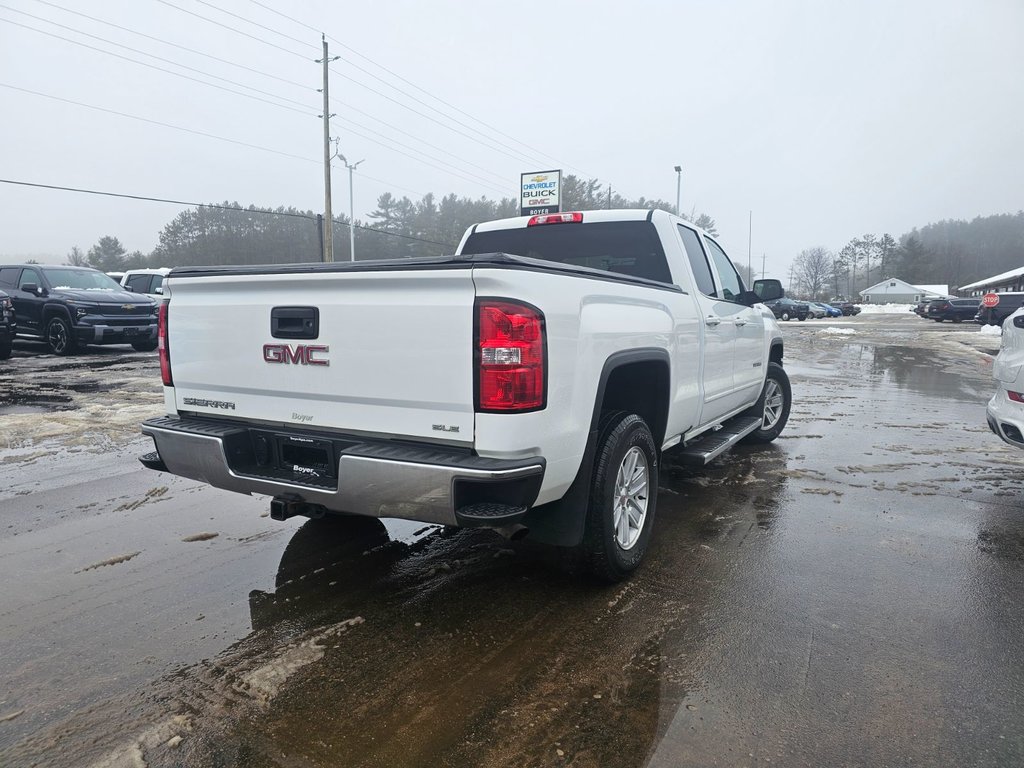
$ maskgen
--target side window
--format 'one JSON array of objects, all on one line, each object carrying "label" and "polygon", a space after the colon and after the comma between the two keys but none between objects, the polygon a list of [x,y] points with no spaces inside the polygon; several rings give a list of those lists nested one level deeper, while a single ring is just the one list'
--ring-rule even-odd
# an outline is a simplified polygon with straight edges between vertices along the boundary
[{"label": "side window", "polygon": [[19,284],[19,276],[22,270],[20,267],[6,267],[4,268],[0,268],[0,284],[12,287],[17,287]]},{"label": "side window", "polygon": [[708,262],[696,231],[682,225],[677,225],[682,239],[689,263],[695,279],[697,289],[703,294],[709,296],[715,296],[714,280]]},{"label": "side window", "polygon": [[164,279],[164,275],[158,274],[153,276],[153,281],[149,293],[156,293],[158,288],[162,287],[162,284]]},{"label": "side window", "polygon": [[33,283],[39,286],[43,285],[39,274],[34,269],[24,269],[23,271],[18,286],[22,290],[22,286],[28,283]]},{"label": "side window", "polygon": [[148,291],[151,276],[147,274],[142,274],[140,275],[134,275],[129,278],[127,282],[127,285],[132,291],[140,293],[147,293]]},{"label": "side window", "polygon": [[735,268],[725,253],[717,243],[709,238],[706,238],[712,258],[719,274],[722,284],[721,298],[730,301],[735,301],[744,290],[741,280]]}]

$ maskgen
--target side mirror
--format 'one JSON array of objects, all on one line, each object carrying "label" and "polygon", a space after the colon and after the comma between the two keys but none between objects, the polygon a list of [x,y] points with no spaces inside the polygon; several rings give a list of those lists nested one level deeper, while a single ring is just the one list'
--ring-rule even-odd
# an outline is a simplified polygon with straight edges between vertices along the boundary
[{"label": "side mirror", "polygon": [[741,304],[748,306],[752,306],[755,304],[762,302],[761,297],[753,291],[743,291],[737,298],[736,301]]},{"label": "side mirror", "polygon": [[26,283],[21,286],[21,290],[32,294],[38,296],[43,294],[38,284],[32,283]]},{"label": "side mirror", "polygon": [[129,292],[135,292],[135,290],[131,285],[127,284],[121,286],[124,291]]},{"label": "side mirror", "polygon": [[768,301],[784,297],[785,292],[780,281],[776,279],[760,279],[754,281],[753,288],[753,292],[758,296],[760,301]]},{"label": "side mirror", "polygon": [[163,294],[163,288],[162,286],[158,286],[154,288],[154,293],[157,294]]}]

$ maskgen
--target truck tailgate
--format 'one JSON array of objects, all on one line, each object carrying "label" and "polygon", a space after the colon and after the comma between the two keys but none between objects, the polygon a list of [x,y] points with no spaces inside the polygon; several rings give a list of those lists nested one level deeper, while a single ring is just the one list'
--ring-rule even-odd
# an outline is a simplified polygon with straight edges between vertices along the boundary
[{"label": "truck tailgate", "polygon": [[[179,411],[361,433],[472,444],[474,426],[472,352],[474,288],[471,269],[397,271],[228,274],[170,277],[165,288],[170,299],[167,324],[175,406]],[[286,319],[274,333],[271,314],[295,315],[293,308],[308,318],[314,309],[319,325],[314,338],[290,338]]]}]

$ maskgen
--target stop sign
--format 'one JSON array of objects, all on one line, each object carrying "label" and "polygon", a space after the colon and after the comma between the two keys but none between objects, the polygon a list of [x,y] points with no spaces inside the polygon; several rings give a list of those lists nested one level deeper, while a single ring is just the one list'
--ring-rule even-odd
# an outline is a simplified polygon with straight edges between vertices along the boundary
[{"label": "stop sign", "polygon": [[989,308],[994,307],[998,305],[1000,300],[998,294],[994,293],[989,293],[984,295],[981,302],[984,306]]}]

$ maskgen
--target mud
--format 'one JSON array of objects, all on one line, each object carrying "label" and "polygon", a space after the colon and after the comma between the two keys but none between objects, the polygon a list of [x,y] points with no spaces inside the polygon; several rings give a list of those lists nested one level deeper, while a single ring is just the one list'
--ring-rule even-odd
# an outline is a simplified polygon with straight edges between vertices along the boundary
[{"label": "mud", "polygon": [[[992,356],[999,343],[967,326],[936,325],[911,316],[877,316],[783,324],[796,403],[784,438],[765,448],[742,447],[698,472],[664,456],[653,545],[641,570],[627,583],[607,588],[584,578],[573,553],[505,539],[486,531],[456,531],[396,521],[269,521],[266,500],[229,494],[136,467],[133,457],[149,448],[127,426],[90,423],[130,406],[159,411],[158,373],[153,355],[107,354],[64,369],[24,351],[0,368],[0,402],[21,383],[76,375],[96,390],[63,387],[72,409],[12,414],[17,438],[0,447],[0,557],[7,587],[0,597],[0,766],[506,766],[1017,765],[1024,762],[1024,454],[1000,443],[984,426]],[[32,420],[62,425],[57,434]]]}]

